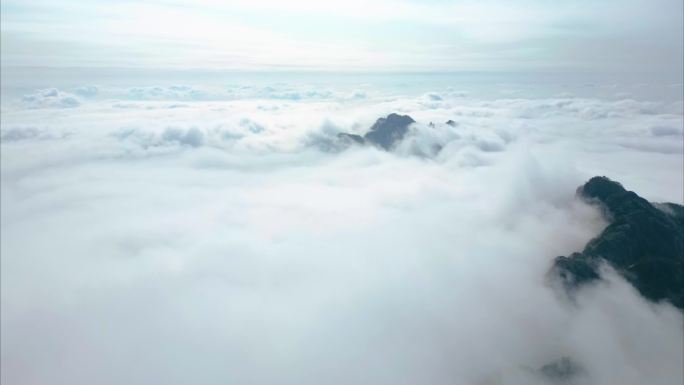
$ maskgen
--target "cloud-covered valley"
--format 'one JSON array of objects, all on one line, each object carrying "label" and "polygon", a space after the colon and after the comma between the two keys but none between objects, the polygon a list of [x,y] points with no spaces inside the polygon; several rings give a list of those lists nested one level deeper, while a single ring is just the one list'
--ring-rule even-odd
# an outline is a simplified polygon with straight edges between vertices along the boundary
[{"label": "cloud-covered valley", "polygon": [[[598,209],[575,197],[576,188],[594,175],[608,175],[651,201],[683,203],[683,102],[621,97],[528,96],[523,93],[484,98],[448,86],[418,93],[384,92],[364,84],[341,89],[279,84],[254,87],[179,86],[38,88],[3,101],[1,133],[2,209],[2,380],[8,384],[190,384],[554,384],[539,368],[568,356],[582,369],[572,384],[681,384],[683,377],[682,312],[668,303],[649,303],[620,276],[606,269],[606,280],[581,289],[574,302],[562,296],[546,278],[554,257],[579,250],[608,224]],[[340,146],[338,133],[363,134],[379,118],[393,112],[410,115],[416,122],[392,152],[369,146]]]}]

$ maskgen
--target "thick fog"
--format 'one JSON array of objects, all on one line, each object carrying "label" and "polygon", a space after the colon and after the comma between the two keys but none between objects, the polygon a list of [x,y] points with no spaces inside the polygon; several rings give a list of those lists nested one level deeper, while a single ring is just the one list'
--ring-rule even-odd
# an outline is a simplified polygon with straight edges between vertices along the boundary
[{"label": "thick fog", "polygon": [[[567,356],[583,370],[572,380],[577,384],[678,385],[684,380],[683,313],[670,305],[646,302],[627,282],[606,268],[605,281],[582,289],[573,301],[564,296],[545,275],[554,257],[580,250],[607,225],[599,210],[575,197],[575,189],[593,175],[606,175],[649,200],[683,203],[683,101],[635,96],[643,85],[615,91],[615,86],[588,85],[604,97],[576,96],[560,87],[554,95],[536,96],[530,91],[503,87],[485,97],[456,85],[405,93],[365,84],[339,88],[276,81],[269,85],[173,85],[117,87],[94,84],[35,88],[3,94],[1,136],[2,384],[312,384],[543,384],[551,382],[538,369]],[[345,148],[335,139],[338,132],[364,133],[377,119],[395,111],[417,120],[404,141],[391,153],[363,145]],[[666,92],[681,92],[681,84],[663,86]]]}]

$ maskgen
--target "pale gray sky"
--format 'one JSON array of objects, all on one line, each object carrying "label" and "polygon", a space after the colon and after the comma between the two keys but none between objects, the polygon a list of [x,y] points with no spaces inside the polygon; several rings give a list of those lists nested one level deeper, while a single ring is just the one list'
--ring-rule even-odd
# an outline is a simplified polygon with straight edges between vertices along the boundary
[{"label": "pale gray sky", "polygon": [[558,1],[535,0],[441,1],[381,0],[377,1],[253,0],[159,0],[149,1],[3,0],[2,5],[2,65],[7,66],[143,67],[162,68],[370,70],[492,70],[499,71],[546,70],[653,72],[668,73],[681,77],[682,57],[682,0],[580,0]]}]

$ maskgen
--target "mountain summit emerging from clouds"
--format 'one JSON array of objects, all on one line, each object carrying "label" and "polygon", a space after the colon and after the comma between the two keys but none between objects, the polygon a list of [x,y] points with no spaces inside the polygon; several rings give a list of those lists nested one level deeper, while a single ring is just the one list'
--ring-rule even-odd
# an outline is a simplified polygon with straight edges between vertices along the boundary
[{"label": "mountain summit emerging from clouds", "polygon": [[380,118],[372,125],[367,133],[363,137],[355,134],[343,133],[338,134],[338,138],[350,144],[354,143],[361,144],[368,143],[379,147],[385,150],[391,150],[397,142],[401,141],[407,133],[410,125],[416,121],[408,115],[400,115],[395,113],[391,113],[386,117]]},{"label": "mountain summit emerging from clouds", "polygon": [[579,188],[577,194],[586,201],[599,206],[610,223],[602,233],[587,244],[583,251],[556,258],[552,271],[562,279],[566,288],[572,290],[578,286],[601,278],[600,268],[602,264],[607,263],[625,278],[645,297],[653,301],[667,300],[679,308],[684,309],[684,206],[672,203],[651,203],[634,192],[626,190],[621,184],[604,177],[592,177],[586,184]]}]

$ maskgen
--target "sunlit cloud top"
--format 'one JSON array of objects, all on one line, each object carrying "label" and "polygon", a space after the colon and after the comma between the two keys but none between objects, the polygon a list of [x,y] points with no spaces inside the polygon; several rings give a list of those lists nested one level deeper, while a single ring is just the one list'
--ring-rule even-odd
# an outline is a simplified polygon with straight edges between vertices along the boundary
[{"label": "sunlit cloud top", "polygon": [[162,68],[366,70],[488,70],[507,71],[530,70],[627,71],[679,73],[682,65],[682,2],[678,0],[575,0],[562,2],[537,0],[489,1],[419,1],[397,0],[331,2],[307,0],[280,1],[272,0],[172,0],[148,1],[4,0],[2,4],[2,65],[8,66],[141,67]]}]

